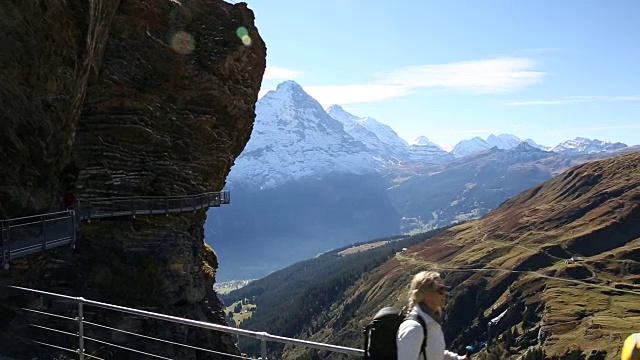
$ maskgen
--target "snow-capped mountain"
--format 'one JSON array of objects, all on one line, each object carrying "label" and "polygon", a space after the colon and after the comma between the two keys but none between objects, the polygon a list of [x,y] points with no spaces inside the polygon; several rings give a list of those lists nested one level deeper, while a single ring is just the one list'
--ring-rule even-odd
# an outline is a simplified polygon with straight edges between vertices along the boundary
[{"label": "snow-capped mountain", "polygon": [[327,114],[319,103],[305,92],[296,82],[286,81],[277,86],[276,91],[270,91],[256,103],[256,117],[252,134],[241,155],[237,158],[228,178],[230,184],[239,182],[256,184],[265,187],[272,187],[290,180],[332,172],[341,172],[359,175],[375,171],[375,161],[365,145],[344,131],[343,124]]},{"label": "snow-capped mountain", "polygon": [[[294,81],[287,81],[279,84],[275,91],[270,91],[256,103],[256,118],[252,135],[243,152],[236,160],[228,179],[229,185],[243,183],[259,187],[271,187],[305,177],[320,177],[329,173],[360,175],[377,172],[406,162],[427,164],[444,163],[493,148],[505,150],[512,149],[524,142],[516,136],[509,134],[490,135],[485,139],[478,137],[460,141],[450,154],[424,136],[420,136],[411,145],[402,139],[392,128],[370,117],[359,117],[351,114],[338,105],[332,105],[325,110]],[[553,151],[567,155],[589,154],[613,151],[625,148],[625,144],[577,138],[556,146]],[[549,150],[527,138],[524,143],[541,150]]]},{"label": "snow-capped mountain", "polygon": [[492,147],[492,146],[480,137],[473,137],[472,139],[464,140],[455,145],[452,151],[455,157],[463,157],[479,152],[486,150]]},{"label": "snow-capped mountain", "polygon": [[357,140],[362,142],[372,153],[377,158],[382,160],[392,158],[400,160],[409,160],[430,163],[440,163],[452,160],[453,156],[445,151],[438,145],[430,141],[424,136],[420,136],[410,146],[404,139],[400,138],[394,130],[387,125],[383,124],[372,118],[366,117],[361,118],[347,112],[341,107],[337,105],[333,105],[327,108],[327,113],[335,119],[341,122],[344,126],[345,131]]},{"label": "snow-capped mountain", "polygon": [[[251,137],[227,178],[227,188],[235,192],[234,206],[210,212],[205,228],[208,240],[215,238],[218,256],[232,266],[225,267],[228,277],[244,273],[247,277],[262,276],[294,261],[362,239],[385,237],[407,231],[426,230],[483,215],[506,199],[551,177],[573,164],[588,161],[587,156],[566,156],[538,149],[539,145],[529,139],[522,141],[510,134],[490,135],[486,140],[478,137],[458,143],[451,154],[422,135],[409,145],[389,127],[371,118],[354,116],[338,106],[329,107],[326,111],[295,82],[287,81],[265,95],[256,104],[256,117]],[[565,151],[597,152],[618,149],[626,145],[579,139],[561,144]],[[244,244],[247,251],[238,252],[237,243]],[[614,151],[601,156],[614,156]]]},{"label": "snow-capped mountain", "polygon": [[546,151],[550,149],[537,143],[531,139],[522,140],[516,136],[511,134],[500,134],[498,135],[490,134],[486,140],[479,137],[475,137],[471,139],[460,141],[454,148],[452,152],[457,158],[466,156],[486,150],[493,147],[500,149],[506,150],[514,148],[524,142],[534,148]]},{"label": "snow-capped mountain", "polygon": [[572,155],[593,154],[605,152],[610,152],[623,149],[627,147],[625,143],[604,141],[593,139],[593,140],[581,137],[576,137],[575,139],[566,141],[554,147],[551,151],[563,154],[564,155]]},{"label": "snow-capped mountain", "polygon": [[328,115],[342,123],[345,131],[349,134],[356,140],[361,142],[378,157],[396,157],[401,156],[405,152],[408,145],[406,141],[400,138],[394,130],[387,125],[383,124],[372,118],[368,117],[360,118],[346,111],[338,105],[331,105],[326,111]]},{"label": "snow-capped mountain", "polygon": [[553,154],[537,147],[530,145],[527,141],[522,141],[516,146],[509,149],[504,153],[506,154],[505,158],[507,158],[515,164],[520,163],[524,163],[540,159],[549,157]]},{"label": "snow-capped mountain", "polygon": [[431,141],[425,136],[421,135],[416,138],[411,144],[413,146],[433,146],[439,148],[437,149],[444,150],[439,145]]},{"label": "snow-capped mountain", "polygon": [[418,136],[409,147],[408,153],[410,161],[411,160],[423,162],[441,163],[453,160],[455,156],[445,151],[438,145],[430,140],[425,136]]},{"label": "snow-capped mountain", "polygon": [[551,148],[546,146],[538,144],[533,140],[529,138],[528,138],[524,140],[524,142],[535,148],[546,151],[547,151]]},{"label": "snow-capped mountain", "polygon": [[511,134],[500,134],[497,136],[492,134],[485,140],[491,147],[495,146],[501,149],[510,149],[517,146],[523,141],[516,136]]}]

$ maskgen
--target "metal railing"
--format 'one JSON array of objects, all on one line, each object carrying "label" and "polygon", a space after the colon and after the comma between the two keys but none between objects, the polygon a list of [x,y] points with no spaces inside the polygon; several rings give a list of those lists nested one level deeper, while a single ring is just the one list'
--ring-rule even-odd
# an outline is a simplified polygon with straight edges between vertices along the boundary
[{"label": "metal railing", "polygon": [[30,325],[42,330],[62,334],[76,338],[73,342],[78,347],[74,349],[66,347],[62,344],[53,344],[32,339],[26,339],[32,343],[77,354],[78,359],[93,358],[98,359],[102,358],[87,353],[86,344],[92,342],[101,346],[109,346],[135,353],[163,359],[171,359],[164,356],[143,351],[105,341],[92,336],[87,336],[86,327],[94,327],[164,343],[168,345],[179,346],[190,349],[223,355],[235,358],[250,359],[249,357],[221,352],[197,346],[189,345],[144,335],[107,326],[85,319],[86,307],[100,308],[121,313],[139,316],[144,318],[164,321],[202,329],[206,329],[255,338],[261,341],[261,359],[267,359],[267,341],[296,345],[310,348],[360,357],[364,356],[364,351],[359,349],[295,339],[273,335],[263,332],[257,332],[226,326],[141,310],[91,300],[32,289],[8,285],[0,284],[0,289],[5,289],[50,297],[60,301],[68,302],[77,306],[77,317],[70,317],[21,307],[22,310],[41,315],[77,322],[77,333],[34,324]]},{"label": "metal railing", "polygon": [[70,244],[75,247],[76,237],[76,231],[77,219],[73,210],[23,217],[0,221],[1,234],[0,241],[0,263],[4,269],[8,266],[8,261],[11,259]]},{"label": "metal railing", "polygon": [[189,196],[172,196],[168,197],[152,196],[99,198],[87,200],[80,200],[74,205],[72,210],[49,213],[0,221],[1,232],[0,243],[0,269],[8,269],[9,260],[61,246],[71,244],[73,248],[76,242],[78,225],[82,221],[89,222],[93,219],[127,216],[146,215],[156,215],[196,211],[210,207],[216,207],[230,203],[230,195],[228,190],[219,192],[211,192]]},{"label": "metal railing", "polygon": [[176,213],[194,211],[210,207],[218,207],[223,204],[230,204],[230,196],[229,191],[223,191],[219,192],[212,192],[189,196],[173,196],[169,197],[151,196],[118,197],[104,198],[100,198],[85,200],[78,200],[75,207],[81,220],[91,221],[91,219],[124,216],[148,215],[152,215]]}]

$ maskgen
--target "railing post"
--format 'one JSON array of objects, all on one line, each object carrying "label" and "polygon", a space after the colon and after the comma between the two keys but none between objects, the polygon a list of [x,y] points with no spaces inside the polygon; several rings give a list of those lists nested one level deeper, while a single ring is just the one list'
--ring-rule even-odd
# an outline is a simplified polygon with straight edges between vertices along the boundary
[{"label": "railing post", "polygon": [[43,235],[42,249],[43,253],[46,249],[46,220],[44,216],[41,217],[42,221],[42,237]]},{"label": "railing post", "polygon": [[0,249],[2,258],[0,260],[0,264],[6,271],[9,268],[7,250],[5,250],[5,243],[9,244],[7,240],[6,242],[5,221],[0,221],[1,226],[0,243],[1,244]]},{"label": "railing post", "polygon": [[[5,239],[5,244],[3,247],[3,266],[5,270],[8,270],[10,266],[9,262],[11,259],[11,248],[10,237],[11,221],[9,220],[5,222],[7,223],[5,234],[6,234]],[[3,220],[3,224],[5,223]]]},{"label": "railing post", "polygon": [[165,214],[168,218],[169,212],[169,199],[167,198],[165,198]]},{"label": "railing post", "polygon": [[76,247],[77,234],[76,233],[76,218],[75,211],[73,210],[71,210],[71,220],[72,230],[71,228],[72,234],[71,233],[72,241],[72,249],[75,249]]},{"label": "railing post", "polygon": [[193,212],[195,213],[197,208],[196,205],[197,201],[197,197],[192,197],[191,199]]},{"label": "railing post", "polygon": [[136,198],[135,195],[132,199],[133,216],[134,220],[136,216]]},{"label": "railing post", "polygon": [[80,360],[84,360],[85,356],[84,355],[84,339],[83,316],[83,298],[79,298],[78,301],[78,328],[79,332],[78,333],[79,345],[78,352],[79,358]]},{"label": "railing post", "polygon": [[261,339],[261,357],[263,360],[267,360],[267,354],[266,339],[262,338],[264,339]]}]

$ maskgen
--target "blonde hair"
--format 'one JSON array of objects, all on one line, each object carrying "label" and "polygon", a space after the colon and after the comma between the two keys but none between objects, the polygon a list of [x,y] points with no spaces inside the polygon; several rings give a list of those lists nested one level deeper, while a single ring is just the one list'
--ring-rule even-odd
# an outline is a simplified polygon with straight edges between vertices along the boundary
[{"label": "blonde hair", "polygon": [[408,295],[408,302],[406,310],[407,313],[411,312],[415,305],[419,303],[425,296],[429,291],[435,288],[436,281],[441,279],[439,273],[434,271],[423,271],[416,274],[413,278],[411,282],[410,289]]}]

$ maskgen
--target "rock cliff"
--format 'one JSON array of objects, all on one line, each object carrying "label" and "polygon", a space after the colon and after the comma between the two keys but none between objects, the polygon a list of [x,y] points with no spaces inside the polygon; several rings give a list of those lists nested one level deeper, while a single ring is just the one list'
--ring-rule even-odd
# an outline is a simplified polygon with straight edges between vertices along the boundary
[{"label": "rock cliff", "polygon": [[[7,1],[0,4],[0,29],[5,36],[0,46],[0,155],[6,162],[0,174],[0,215],[7,217],[40,213],[59,208],[59,196],[65,189],[72,189],[82,198],[147,195],[187,195],[222,190],[229,169],[248,141],[255,116],[255,104],[266,64],[266,48],[255,27],[252,11],[243,3],[232,5],[219,0],[143,1],[91,0],[86,3],[30,1]],[[204,210],[176,215],[110,219],[81,224],[78,251],[63,249],[16,260],[9,271],[0,273],[0,281],[206,321],[225,323],[220,303],[212,289],[218,262],[214,251],[203,243]],[[113,326],[135,331],[152,330],[154,336],[237,354],[231,338],[213,332],[197,331],[96,312]],[[0,343],[10,342],[14,353],[34,355],[33,347],[24,353],[19,341],[12,341],[25,321],[18,312],[1,310]],[[143,344],[135,339],[112,337],[106,341],[142,346],[147,351],[182,359],[216,359],[200,352],[161,349],[161,344]],[[103,349],[103,356],[125,359],[130,354]]]}]

